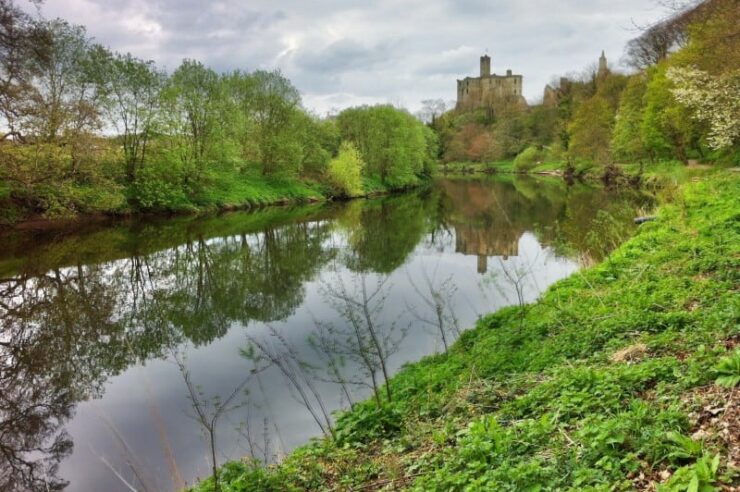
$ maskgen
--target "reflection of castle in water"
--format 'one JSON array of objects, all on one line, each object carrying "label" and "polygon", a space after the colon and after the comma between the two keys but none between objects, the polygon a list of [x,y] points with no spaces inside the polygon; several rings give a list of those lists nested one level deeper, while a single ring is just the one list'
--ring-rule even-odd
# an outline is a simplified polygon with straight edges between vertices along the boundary
[{"label": "reflection of castle in water", "polygon": [[521,219],[529,207],[529,203],[514,188],[511,184],[470,181],[446,181],[442,185],[445,200],[450,202],[449,213],[444,219],[455,231],[455,250],[459,253],[478,256],[477,271],[482,274],[487,271],[488,257],[499,256],[505,259],[511,256],[518,256],[519,239],[531,225],[528,220]]},{"label": "reflection of castle in water", "polygon": [[467,255],[474,255],[478,256],[477,271],[482,274],[487,271],[487,261],[489,256],[502,256],[504,260],[511,256],[518,256],[518,245],[521,234],[510,229],[482,227],[465,224],[458,225],[454,224],[456,236],[455,251]]}]

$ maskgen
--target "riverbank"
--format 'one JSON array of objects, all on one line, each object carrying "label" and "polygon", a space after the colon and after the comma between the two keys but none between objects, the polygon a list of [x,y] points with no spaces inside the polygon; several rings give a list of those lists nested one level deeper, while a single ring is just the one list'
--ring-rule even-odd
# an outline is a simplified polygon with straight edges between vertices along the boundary
[{"label": "riverbank", "polygon": [[[612,184],[624,184],[628,185],[645,184],[649,186],[658,186],[668,183],[674,184],[702,176],[708,169],[729,167],[731,162],[708,165],[699,164],[688,165],[676,160],[651,163],[643,168],[637,163],[625,163],[615,164],[610,175],[606,179],[614,180]],[[517,170],[513,161],[499,161],[487,163],[467,162],[458,162],[439,165],[439,173],[444,175],[493,174],[515,174],[551,176],[567,179],[577,179],[589,182],[605,182],[605,169],[601,166],[585,166],[575,169],[569,173],[565,171],[565,164],[558,162],[540,163],[527,170]]]},{"label": "riverbank", "polygon": [[[582,271],[554,285],[533,305],[507,308],[485,317],[447,352],[404,367],[389,383],[395,398],[379,408],[370,400],[337,417],[335,440],[317,440],[293,452],[281,464],[265,469],[247,462],[226,464],[222,469],[223,490],[465,490],[643,490],[728,490],[740,484],[736,471],[740,458],[740,411],[733,388],[716,384],[719,375],[737,375],[740,340],[737,297],[740,235],[737,220],[740,209],[740,175],[720,170],[677,188],[666,189],[655,221],[643,224],[638,233],[597,266]],[[214,490],[210,478],[194,488],[199,491]]]},{"label": "riverbank", "polygon": [[[412,187],[397,188],[386,186],[379,179],[363,178],[363,193],[350,198],[338,196],[329,186],[310,179],[271,177],[265,177],[258,173],[222,172],[210,174],[204,185],[188,194],[181,191],[173,194],[172,190],[151,190],[152,200],[144,204],[136,203],[129,199],[132,192],[124,187],[108,189],[75,189],[69,191],[70,196],[80,196],[76,206],[55,212],[40,214],[31,212],[25,207],[8,199],[4,202],[0,193],[0,232],[16,229],[44,230],[73,228],[88,222],[109,222],[113,219],[138,216],[147,217],[208,214],[226,211],[255,209],[264,207],[308,204],[338,199],[366,198],[404,191]],[[426,181],[420,178],[415,187],[423,186]]]}]

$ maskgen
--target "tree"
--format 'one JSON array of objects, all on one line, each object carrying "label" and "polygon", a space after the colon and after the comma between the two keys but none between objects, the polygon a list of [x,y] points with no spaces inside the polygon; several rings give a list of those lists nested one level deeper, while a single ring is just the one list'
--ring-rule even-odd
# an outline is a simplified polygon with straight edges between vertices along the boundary
[{"label": "tree", "polygon": [[435,125],[437,118],[447,111],[447,105],[443,99],[426,99],[421,101],[422,107],[417,113],[419,120],[428,124]]},{"label": "tree", "polygon": [[425,143],[426,152],[423,169],[423,173],[427,176],[431,176],[436,168],[440,155],[440,145],[439,138],[436,132],[425,125],[422,129]]},{"label": "tree", "polygon": [[645,148],[642,141],[641,130],[644,107],[643,100],[646,89],[646,77],[642,74],[636,74],[629,79],[627,86],[621,97],[619,108],[617,112],[611,142],[612,149],[617,157],[629,159],[641,158],[645,153]]},{"label": "tree", "polygon": [[642,141],[651,158],[678,158],[686,161],[689,152],[697,138],[690,116],[685,108],[679,105],[672,93],[673,85],[666,75],[666,64],[661,64],[648,71],[648,81],[644,98],[645,108],[640,131]]},{"label": "tree", "polygon": [[29,62],[32,56],[37,33],[34,27],[32,19],[11,0],[0,0],[0,114],[7,129],[2,135],[3,140],[10,137],[20,140],[24,139],[21,126],[27,111],[32,88],[31,79],[33,75],[32,66]]},{"label": "tree", "polygon": [[126,176],[129,182],[135,181],[139,169],[144,165],[147,153],[147,146],[152,133],[153,124],[160,105],[160,93],[165,81],[165,75],[153,65],[153,61],[143,61],[128,54],[122,55],[117,53],[106,56],[101,69],[101,90],[104,95],[104,107],[110,123],[116,128],[123,148]]},{"label": "tree", "polygon": [[360,152],[366,165],[365,170],[367,176],[380,179],[382,183],[394,188],[401,188],[415,183],[422,172],[429,154],[427,146],[431,141],[426,138],[423,130],[424,125],[407,112],[388,105],[377,105],[379,106],[351,108],[344,111],[336,118],[343,139],[353,142]]},{"label": "tree", "polygon": [[607,102],[602,98],[595,96],[581,103],[576,110],[573,119],[568,126],[569,140],[569,152],[574,157],[598,163],[606,163],[609,157],[609,146],[614,115]]},{"label": "tree", "polygon": [[740,137],[740,68],[723,76],[714,77],[703,71],[693,68],[674,68],[667,70],[667,76],[675,86],[671,92],[678,102],[689,108],[696,120],[708,123],[709,127],[708,141],[710,146],[715,149],[720,149],[732,146]]},{"label": "tree", "polygon": [[259,147],[257,140],[257,128],[253,114],[254,96],[256,81],[248,74],[237,70],[228,74],[222,75],[221,79],[224,95],[222,110],[224,114],[224,123],[223,134],[224,138],[233,143],[236,147],[239,158],[244,162],[260,162]]},{"label": "tree", "polygon": [[296,88],[278,71],[269,72],[263,71],[257,71],[251,75],[254,81],[251,109],[256,127],[257,139],[263,175],[272,175],[278,172],[294,173],[300,171],[301,155],[302,149],[294,137],[293,133],[295,129],[300,106],[300,96]]},{"label": "tree", "polygon": [[216,453],[217,449],[216,434],[217,426],[222,417],[234,410],[246,404],[243,400],[239,402],[238,398],[243,392],[252,375],[250,372],[228,395],[223,398],[219,395],[210,398],[204,395],[203,391],[193,382],[191,373],[186,365],[184,357],[173,350],[172,356],[181,374],[187,390],[190,403],[194,413],[192,417],[199,425],[208,443],[211,465],[211,471],[215,492],[221,492],[219,471]]},{"label": "tree", "polygon": [[460,328],[454,308],[454,299],[457,289],[451,275],[440,282],[435,281],[437,268],[430,277],[428,270],[423,269],[422,274],[424,285],[420,287],[414,280],[412,276],[408,274],[408,279],[422,306],[426,306],[427,314],[420,310],[414,304],[407,304],[407,311],[420,323],[431,327],[440,336],[445,352],[449,349],[450,345],[460,334]]},{"label": "tree", "polygon": [[[78,128],[94,124],[95,110],[90,111],[86,106],[86,96],[90,87],[84,65],[90,46],[84,27],[72,25],[60,19],[37,24],[41,40],[35,48],[35,56],[31,59],[34,75],[34,89],[32,99],[32,109],[29,124],[30,130],[43,141],[47,143],[53,142],[60,138],[64,129],[70,126]],[[82,114],[75,115],[76,111]]]},{"label": "tree", "polygon": [[318,180],[322,179],[332,157],[338,154],[341,138],[335,120],[331,119],[320,119],[310,114],[299,112],[296,118],[297,131],[295,135],[300,142],[302,159],[300,165],[303,175],[314,178]]},{"label": "tree", "polygon": [[182,163],[186,166],[186,170],[194,169],[198,175],[202,172],[218,137],[219,126],[217,107],[220,97],[220,82],[217,74],[196,61],[186,59],[171,76],[163,92],[163,99],[166,110],[163,111],[167,129],[176,142],[176,151]]},{"label": "tree", "polygon": [[390,377],[389,358],[397,351],[405,335],[405,331],[396,329],[395,323],[383,323],[380,319],[390,288],[386,286],[387,278],[378,278],[373,286],[368,286],[367,276],[363,274],[354,274],[348,285],[337,271],[336,283],[323,285],[323,294],[328,304],[346,321],[346,325],[340,329],[330,325],[327,329],[342,346],[337,347],[338,352],[356,363],[370,380],[370,385],[378,407],[382,406],[381,389],[385,386],[385,396],[388,402],[392,401],[393,396],[391,388],[388,382]]},{"label": "tree", "polygon": [[625,59],[629,65],[639,70],[645,69],[666,59],[670,53],[678,49],[687,42],[687,22],[683,16],[678,15],[659,22],[649,27],[639,36],[629,41],[625,48]]}]

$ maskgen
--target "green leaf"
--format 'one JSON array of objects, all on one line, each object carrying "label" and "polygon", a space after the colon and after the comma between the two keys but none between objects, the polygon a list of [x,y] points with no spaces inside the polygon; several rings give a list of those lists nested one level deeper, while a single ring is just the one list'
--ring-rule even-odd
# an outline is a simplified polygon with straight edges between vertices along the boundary
[{"label": "green leaf", "polygon": [[720,456],[718,453],[713,459],[711,465],[711,470],[713,474],[717,474],[716,473],[719,468],[720,460]]},{"label": "green leaf", "polygon": [[699,480],[697,475],[694,475],[691,480],[687,488],[687,492],[698,492],[699,490]]}]

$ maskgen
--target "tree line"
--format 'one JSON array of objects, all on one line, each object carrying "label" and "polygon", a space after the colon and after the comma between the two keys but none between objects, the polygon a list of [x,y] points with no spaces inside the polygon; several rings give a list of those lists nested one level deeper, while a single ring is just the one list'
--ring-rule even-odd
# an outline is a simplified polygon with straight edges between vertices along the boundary
[{"label": "tree line", "polygon": [[0,1],[0,222],[11,222],[35,213],[48,216],[101,211],[110,212],[149,209],[174,210],[256,202],[276,182],[287,183],[287,193],[297,187],[315,195],[360,195],[372,190],[411,187],[430,172],[437,155],[435,134],[403,110],[388,106],[349,108],[336,117],[319,118],[302,107],[300,93],[279,70],[217,72],[196,60],[186,59],[170,74],[153,62],[105,48],[89,37],[84,28],[61,19],[47,20],[27,14],[11,0]]},{"label": "tree line", "polygon": [[445,162],[489,162],[515,159],[515,168],[527,170],[541,163],[552,163],[573,168],[585,168],[593,165],[608,167],[618,163],[639,163],[643,165],[665,160],[716,162],[740,162],[740,33],[736,20],[740,15],[740,4],[732,0],[706,0],[689,8],[676,9],[670,16],[645,29],[625,47],[624,60],[633,70],[628,74],[608,70],[599,72],[595,65],[578,74],[563,78],[553,83],[553,96],[539,104],[524,109],[513,100],[501,100],[491,108],[470,112],[451,111],[435,118],[433,125],[440,136],[441,151]]}]

